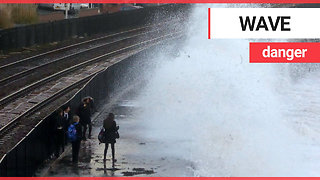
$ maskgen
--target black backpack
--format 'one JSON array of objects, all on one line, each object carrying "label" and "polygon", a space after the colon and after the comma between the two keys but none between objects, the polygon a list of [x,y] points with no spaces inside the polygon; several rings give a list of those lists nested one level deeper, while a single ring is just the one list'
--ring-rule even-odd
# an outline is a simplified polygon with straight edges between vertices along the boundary
[{"label": "black backpack", "polygon": [[101,130],[98,136],[99,143],[106,143],[105,129],[103,128],[101,128]]}]

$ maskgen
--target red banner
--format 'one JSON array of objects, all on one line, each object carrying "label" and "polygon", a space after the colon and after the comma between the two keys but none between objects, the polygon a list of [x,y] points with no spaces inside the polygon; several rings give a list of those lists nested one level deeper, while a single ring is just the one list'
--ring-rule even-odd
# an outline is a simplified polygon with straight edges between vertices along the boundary
[{"label": "red banner", "polygon": [[320,63],[320,43],[250,43],[250,63]]}]

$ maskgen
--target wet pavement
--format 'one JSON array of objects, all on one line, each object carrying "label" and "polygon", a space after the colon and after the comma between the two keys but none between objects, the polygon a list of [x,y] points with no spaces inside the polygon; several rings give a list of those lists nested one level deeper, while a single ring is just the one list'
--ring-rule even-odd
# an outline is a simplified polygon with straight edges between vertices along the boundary
[{"label": "wet pavement", "polygon": [[[121,176],[194,176],[192,168],[193,166],[191,162],[177,157],[172,157],[161,153],[158,147],[166,146],[163,143],[153,139],[146,139],[143,135],[143,124],[139,123],[139,119],[135,118],[135,113],[139,110],[138,105],[134,100],[133,95],[126,94],[113,104],[106,104],[102,111],[95,115],[92,134],[93,134],[93,138],[86,141],[82,141],[78,165],[71,162],[72,157],[70,145],[68,146],[63,154],[59,158],[44,165],[36,174],[36,176]],[[120,127],[119,131],[120,137],[115,145],[116,151],[116,157],[117,161],[112,169],[111,154],[111,149],[109,145],[107,156],[107,160],[104,164],[103,159],[104,144],[99,144],[97,137],[101,127],[103,119],[107,116],[109,112],[113,112],[117,123]]]}]

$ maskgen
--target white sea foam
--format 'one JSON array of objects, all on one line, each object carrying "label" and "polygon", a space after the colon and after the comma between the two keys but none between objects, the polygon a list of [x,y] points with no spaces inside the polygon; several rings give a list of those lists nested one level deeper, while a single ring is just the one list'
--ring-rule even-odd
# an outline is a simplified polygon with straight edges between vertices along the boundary
[{"label": "white sea foam", "polygon": [[195,176],[320,176],[320,133],[320,81],[318,72],[308,73],[297,79],[294,75],[297,69],[304,67],[279,64],[250,64],[248,54],[249,40],[207,40],[207,8],[214,5],[202,5],[195,8],[190,19],[187,43],[181,48],[180,56],[168,62],[168,57],[160,56],[156,60],[160,64],[155,70],[148,84],[142,91],[138,99],[142,111],[139,115],[144,128],[141,134],[161,142],[166,145],[159,148],[159,153],[185,158],[195,163]]}]

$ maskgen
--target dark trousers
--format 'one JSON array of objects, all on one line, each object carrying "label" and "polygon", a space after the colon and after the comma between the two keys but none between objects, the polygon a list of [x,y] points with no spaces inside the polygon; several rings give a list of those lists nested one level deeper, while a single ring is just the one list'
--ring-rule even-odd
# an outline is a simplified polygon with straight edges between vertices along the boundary
[{"label": "dark trousers", "polygon": [[81,141],[79,140],[72,142],[72,161],[74,162],[78,162],[78,160],[80,148]]},{"label": "dark trousers", "polygon": [[63,134],[65,134],[64,137],[64,144],[67,145],[68,143],[68,132],[67,131]]},{"label": "dark trousers", "polygon": [[[112,160],[114,164],[115,154],[115,143],[110,143],[111,144],[112,154]],[[106,143],[105,144],[104,155],[104,159],[106,159],[107,152],[109,143]]]},{"label": "dark trousers", "polygon": [[92,127],[92,123],[90,122],[91,123],[84,124],[83,127],[84,128],[83,131],[83,136],[81,137],[85,138],[86,136],[85,137],[86,133],[86,132],[89,126],[89,137],[91,137]]},{"label": "dark trousers", "polygon": [[56,149],[55,154],[57,158],[60,154],[60,149],[63,153],[64,152],[65,138],[65,134],[63,129],[57,129],[56,132],[55,145],[56,143],[55,151]]}]

